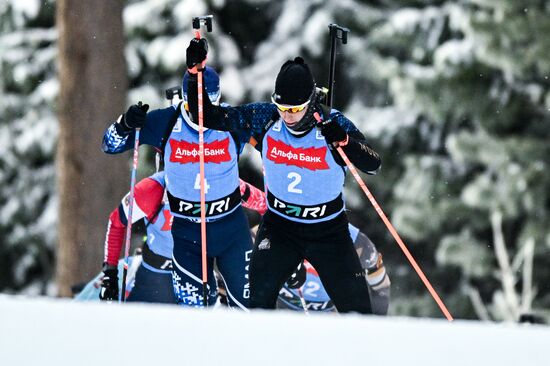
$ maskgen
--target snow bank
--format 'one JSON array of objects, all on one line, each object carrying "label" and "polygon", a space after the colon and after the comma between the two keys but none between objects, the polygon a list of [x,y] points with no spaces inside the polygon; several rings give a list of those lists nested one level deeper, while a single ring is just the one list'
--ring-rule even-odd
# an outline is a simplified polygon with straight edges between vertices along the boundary
[{"label": "snow bank", "polygon": [[152,365],[156,364],[197,365],[410,365],[531,365],[550,365],[547,347],[550,337],[550,327],[458,321],[449,324],[446,320],[326,315],[306,316],[300,313],[276,312],[261,312],[247,313],[223,310],[208,311],[178,308],[174,306],[128,304],[82,303],[55,299],[0,296],[0,365]]}]

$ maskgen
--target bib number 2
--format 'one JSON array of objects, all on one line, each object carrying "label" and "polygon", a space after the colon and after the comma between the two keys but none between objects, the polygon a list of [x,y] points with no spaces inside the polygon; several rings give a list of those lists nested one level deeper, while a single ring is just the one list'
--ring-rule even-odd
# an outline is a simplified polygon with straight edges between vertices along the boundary
[{"label": "bib number 2", "polygon": [[302,189],[296,187],[300,184],[300,183],[302,179],[301,175],[295,172],[290,172],[287,176],[291,181],[288,186],[288,192],[301,194],[302,193]]}]

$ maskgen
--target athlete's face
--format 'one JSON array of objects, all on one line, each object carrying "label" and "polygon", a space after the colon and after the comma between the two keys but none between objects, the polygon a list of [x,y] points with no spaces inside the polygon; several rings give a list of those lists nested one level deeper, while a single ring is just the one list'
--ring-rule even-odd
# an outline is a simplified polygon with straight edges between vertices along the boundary
[{"label": "athlete's face", "polygon": [[302,119],[306,113],[309,106],[306,106],[305,108],[298,112],[293,113],[289,110],[285,111],[284,112],[279,109],[277,109],[280,116],[288,127],[292,127]]}]

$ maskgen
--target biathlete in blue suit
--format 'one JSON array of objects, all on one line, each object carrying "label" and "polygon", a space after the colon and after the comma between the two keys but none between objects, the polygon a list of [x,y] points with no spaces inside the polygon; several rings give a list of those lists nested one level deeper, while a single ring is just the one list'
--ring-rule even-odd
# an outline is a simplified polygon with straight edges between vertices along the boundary
[{"label": "biathlete in blue suit", "polygon": [[[187,104],[175,106],[148,112],[148,105],[133,105],[114,123],[108,127],[103,138],[103,150],[113,155],[133,148],[136,127],[141,128],[140,143],[153,146],[163,153],[167,201],[174,218],[171,231],[174,242],[172,257],[172,274],[178,304],[201,308],[205,303],[202,293],[199,162],[199,140],[198,127],[186,111]],[[204,135],[206,202],[208,278],[214,279],[213,269],[214,259],[227,287],[229,306],[247,309],[249,305],[249,292],[248,269],[252,245],[247,219],[241,206],[237,160],[249,135],[212,130],[205,130]],[[204,72],[205,100],[215,105],[219,103],[220,98],[219,77],[213,69],[207,68]],[[208,298],[214,298],[216,294],[215,286],[210,285]],[[185,100],[187,86],[183,87]]]},{"label": "biathlete in blue suit", "polygon": [[[362,133],[341,112],[322,109],[312,74],[302,58],[298,57],[284,63],[277,77],[271,103],[255,103],[234,107],[217,106],[204,100],[205,127],[245,135],[244,141],[256,141],[255,147],[262,155],[268,211],[263,217],[252,255],[250,270],[251,308],[275,309],[280,288],[305,258],[315,267],[327,292],[339,312],[372,313],[365,274],[354,248],[349,231],[342,193],[346,167],[333,145],[340,146],[354,165],[363,172],[375,174],[381,165],[381,158],[367,143]],[[188,99],[191,113],[196,117],[198,111],[196,72],[205,62],[207,51],[206,40],[193,39],[187,50],[187,67],[193,75],[189,78]],[[314,112],[319,113],[324,122],[317,128]]]},{"label": "biathlete in blue suit", "polygon": [[[165,185],[164,172],[159,172],[142,180],[136,184],[134,192],[134,206],[132,218],[133,223],[143,219],[145,223],[147,235],[146,240],[141,250],[141,255],[133,256],[133,263],[138,261],[137,272],[134,281],[127,281],[126,295],[129,302],[176,303],[172,281],[172,260],[173,242],[171,233],[172,217],[165,193]],[[118,300],[119,283],[118,268],[119,258],[125,235],[127,223],[128,199],[128,193],[122,200],[121,204],[110,214],[106,235],[104,255],[103,274],[98,280],[92,281],[92,285],[98,289],[96,296],[103,300]],[[240,180],[240,189],[242,200],[242,205],[261,214],[265,212],[265,200],[261,200],[262,194],[260,190],[246,182]],[[216,288],[216,279],[212,277],[208,280],[212,288]],[[93,288],[89,288],[80,298],[86,296]],[[217,298],[211,297],[209,304],[214,304]]]}]

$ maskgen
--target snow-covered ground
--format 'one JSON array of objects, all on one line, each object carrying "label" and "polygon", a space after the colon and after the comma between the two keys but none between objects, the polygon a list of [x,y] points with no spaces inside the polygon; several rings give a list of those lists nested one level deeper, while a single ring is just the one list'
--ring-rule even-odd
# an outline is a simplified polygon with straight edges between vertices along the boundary
[{"label": "snow-covered ground", "polygon": [[521,366],[550,365],[549,343],[550,339],[550,327],[458,321],[450,323],[445,320],[380,317],[324,315],[306,316],[300,313],[258,311],[251,313],[224,310],[206,311],[159,305],[87,303],[56,299],[0,296],[0,365],[8,366],[39,365],[92,365],[96,366],[117,365],[302,365],[406,365],[439,366],[506,365]]}]

